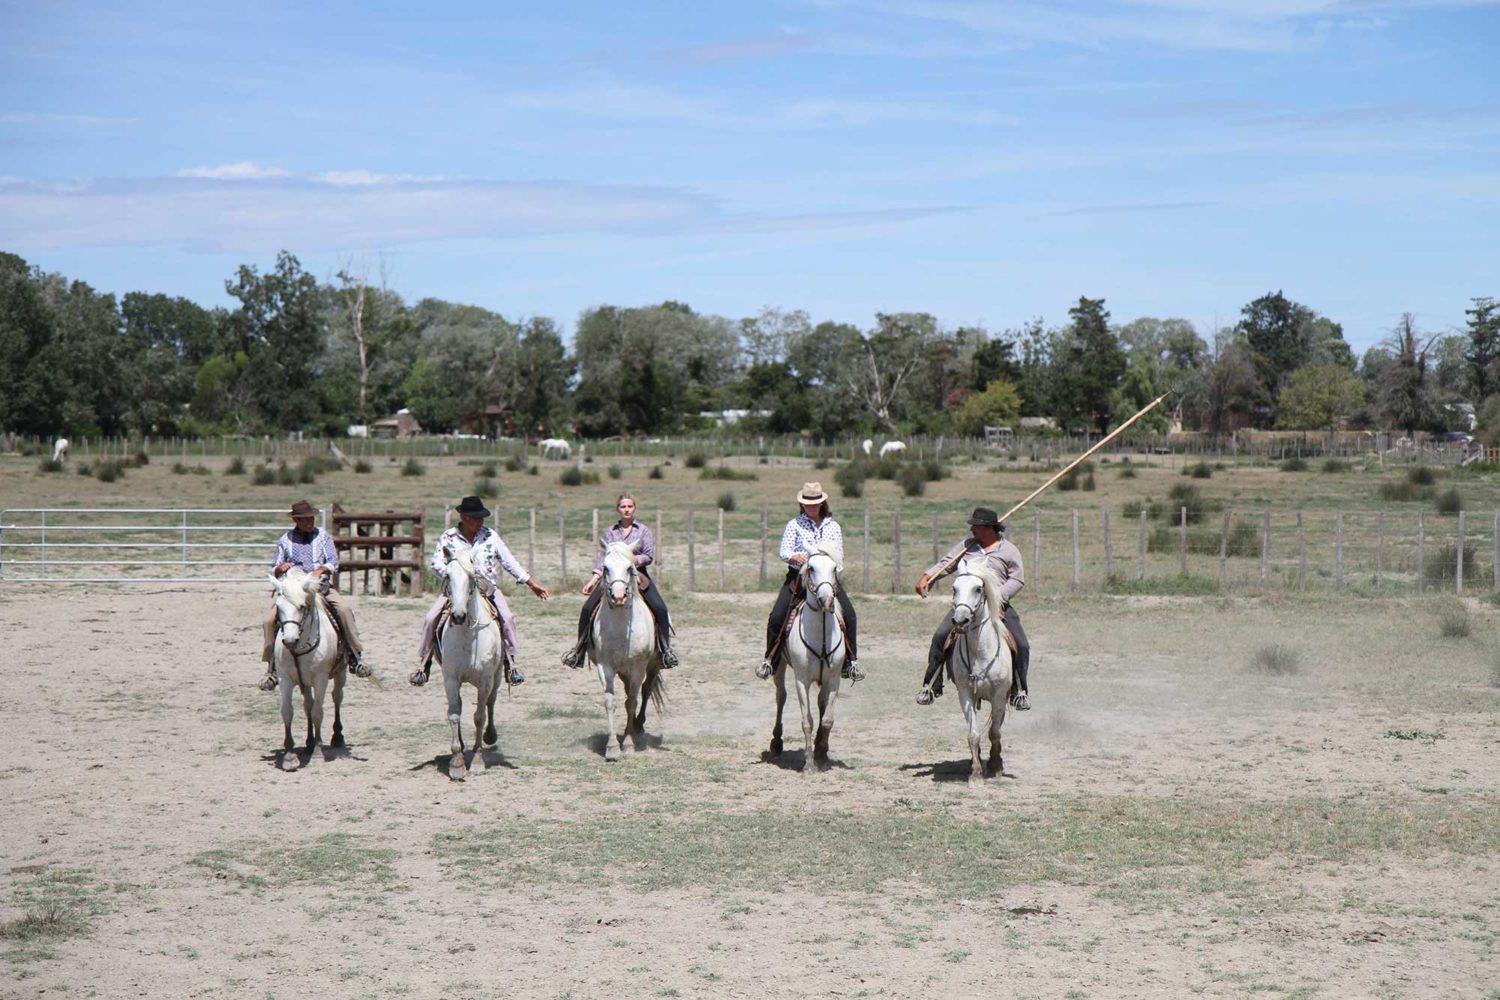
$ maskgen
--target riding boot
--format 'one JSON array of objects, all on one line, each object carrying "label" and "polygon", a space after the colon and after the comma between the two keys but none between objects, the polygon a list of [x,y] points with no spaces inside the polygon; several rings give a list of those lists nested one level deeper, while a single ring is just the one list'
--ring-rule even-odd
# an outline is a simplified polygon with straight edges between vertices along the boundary
[{"label": "riding boot", "polygon": [[267,664],[267,670],[265,675],[258,684],[260,690],[268,692],[274,692],[279,687],[279,679],[273,664]]},{"label": "riding boot", "polygon": [[510,685],[515,686],[525,683],[526,678],[520,667],[513,664],[508,665],[507,681]]},{"label": "riding boot", "polygon": [[409,677],[409,683],[416,688],[425,685],[429,679],[433,658],[433,654],[431,651],[422,663]]},{"label": "riding boot", "polygon": [[561,657],[561,661],[564,665],[575,669],[584,666],[588,644],[587,639],[581,639]]},{"label": "riding boot", "polygon": [[678,665],[679,661],[678,656],[672,648],[669,639],[663,637],[659,640],[658,649],[662,669],[671,669]]}]

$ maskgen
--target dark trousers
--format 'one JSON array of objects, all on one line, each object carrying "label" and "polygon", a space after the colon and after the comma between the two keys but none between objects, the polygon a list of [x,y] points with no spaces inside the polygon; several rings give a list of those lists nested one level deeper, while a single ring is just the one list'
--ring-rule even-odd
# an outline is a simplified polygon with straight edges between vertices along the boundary
[{"label": "dark trousers", "polygon": [[[1007,606],[1004,617],[1004,624],[1016,639],[1018,651],[1014,664],[1013,690],[1030,693],[1027,681],[1028,675],[1030,651],[1029,641],[1021,625],[1018,615],[1013,606]],[[943,650],[954,627],[951,607],[934,634],[929,651],[928,664],[924,679],[924,686],[932,686],[935,691],[941,691],[943,684],[942,664]]]},{"label": "dark trousers", "polygon": [[[659,587],[654,582],[639,594],[649,608],[656,625],[658,650],[670,647],[671,628],[668,609],[661,595]],[[586,599],[581,611],[578,626],[578,649],[585,649],[589,641],[594,614],[608,588],[601,582]],[[641,570],[641,575],[649,580],[649,575]]]},{"label": "dark trousers", "polygon": [[[772,649],[785,629],[798,576],[797,569],[789,569],[772,609],[767,623],[766,658],[770,658]],[[851,602],[844,588],[840,585],[835,592],[844,622],[845,641],[848,648],[848,660],[857,659],[857,618]]]}]

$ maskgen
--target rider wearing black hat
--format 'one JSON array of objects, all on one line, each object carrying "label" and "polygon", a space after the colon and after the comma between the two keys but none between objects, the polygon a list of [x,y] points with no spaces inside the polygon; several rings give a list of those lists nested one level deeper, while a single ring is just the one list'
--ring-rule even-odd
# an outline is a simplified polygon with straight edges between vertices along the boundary
[{"label": "rider wearing black hat", "polygon": [[[1003,536],[1005,526],[992,508],[976,507],[968,520],[972,533],[953,547],[924,573],[914,589],[924,599],[934,581],[954,571],[962,559],[983,559],[1002,581],[1001,596],[1005,609],[1004,624],[1015,638],[1018,646],[1011,701],[1018,710],[1030,709],[1027,682],[1030,648],[1018,616],[1010,602],[1025,584],[1020,550]],[[942,693],[943,679],[941,667],[947,642],[954,626],[951,607],[933,636],[923,686],[916,699],[919,704],[926,705]]]}]

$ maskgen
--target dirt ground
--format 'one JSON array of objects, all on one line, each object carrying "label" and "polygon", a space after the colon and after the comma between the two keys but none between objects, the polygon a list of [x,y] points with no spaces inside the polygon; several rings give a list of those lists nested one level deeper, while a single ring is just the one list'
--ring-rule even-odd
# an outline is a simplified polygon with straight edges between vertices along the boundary
[{"label": "dirt ground", "polygon": [[[971,789],[956,698],[923,709],[912,703],[927,636],[943,600],[861,599],[864,682],[840,696],[830,771],[802,774],[801,731],[792,722],[782,759],[766,760],[772,687],[752,677],[768,595],[671,595],[683,658],[647,749],[613,765],[602,761],[603,712],[595,678],[559,665],[579,599],[515,597],[531,681],[499,703],[500,745],[485,773],[450,782],[441,690],[406,685],[423,604],[409,599],[355,598],[376,680],[352,681],[346,700],[347,751],[320,754],[295,775],[277,770],[282,731],[275,697],[254,690],[264,591],[7,586],[0,594],[0,996],[252,997],[767,997],[1496,996],[1500,822],[1500,680],[1492,606],[1462,605],[1472,635],[1442,639],[1438,621],[1455,603],[1337,598],[1051,598],[1021,605],[1036,652],[1031,713],[1012,713],[1006,726],[1006,774]],[[1252,667],[1278,642],[1283,674]]]}]

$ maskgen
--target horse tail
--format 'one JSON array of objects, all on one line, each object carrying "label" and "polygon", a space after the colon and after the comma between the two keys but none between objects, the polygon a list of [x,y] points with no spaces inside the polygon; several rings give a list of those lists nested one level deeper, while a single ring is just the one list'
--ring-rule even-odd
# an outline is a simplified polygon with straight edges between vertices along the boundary
[{"label": "horse tail", "polygon": [[636,720],[637,727],[643,727],[645,722],[648,702],[660,716],[664,713],[666,702],[664,690],[664,680],[659,665],[653,662],[648,668],[647,675],[642,685],[640,706]]}]

